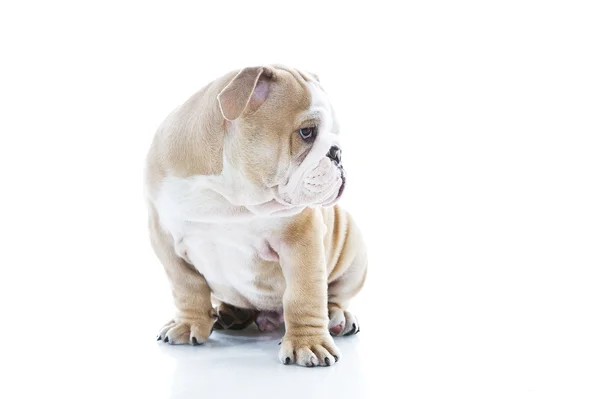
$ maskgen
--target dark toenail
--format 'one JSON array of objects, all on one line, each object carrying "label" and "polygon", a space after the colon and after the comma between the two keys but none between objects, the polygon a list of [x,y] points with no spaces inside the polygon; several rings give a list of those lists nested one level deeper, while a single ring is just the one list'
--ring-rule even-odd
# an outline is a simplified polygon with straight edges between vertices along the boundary
[{"label": "dark toenail", "polygon": [[167,335],[164,339],[164,342],[167,343],[169,342],[169,339]]},{"label": "dark toenail", "polygon": [[345,334],[343,335],[346,336],[351,335],[356,333],[356,325],[354,322],[352,325],[352,329]]},{"label": "dark toenail", "polygon": [[157,341],[160,341],[161,340],[161,336],[159,336],[161,335],[157,336]]},{"label": "dark toenail", "polygon": [[198,341],[197,341],[196,337],[192,337],[192,343],[194,346],[199,345]]},{"label": "dark toenail", "polygon": [[290,364],[291,360],[290,357],[286,357],[285,362],[286,365]]},{"label": "dark toenail", "polygon": [[339,356],[334,355],[334,358],[336,362],[337,362],[339,358],[337,357]]},{"label": "dark toenail", "polygon": [[277,344],[280,345],[281,345],[281,341]]},{"label": "dark toenail", "polygon": [[331,363],[329,358],[327,356],[325,359],[325,363],[328,365],[326,366],[330,366]]}]

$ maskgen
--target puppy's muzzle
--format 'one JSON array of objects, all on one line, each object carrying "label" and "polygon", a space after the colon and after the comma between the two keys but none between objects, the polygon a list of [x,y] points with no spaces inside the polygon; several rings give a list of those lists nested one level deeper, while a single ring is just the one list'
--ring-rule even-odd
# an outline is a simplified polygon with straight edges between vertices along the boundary
[{"label": "puppy's muzzle", "polygon": [[341,173],[342,184],[339,190],[337,198],[340,198],[344,190],[346,181],[346,176],[345,172],[341,163],[341,149],[337,146],[333,145],[329,150],[327,154],[327,157],[332,160],[339,169]]}]

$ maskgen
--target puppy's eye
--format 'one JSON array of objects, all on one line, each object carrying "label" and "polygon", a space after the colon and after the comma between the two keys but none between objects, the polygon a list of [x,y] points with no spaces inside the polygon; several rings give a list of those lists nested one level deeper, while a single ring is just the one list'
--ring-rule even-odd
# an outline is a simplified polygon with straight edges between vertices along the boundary
[{"label": "puppy's eye", "polygon": [[316,128],[312,127],[306,127],[308,128],[303,128],[299,129],[299,133],[301,137],[305,140],[307,140],[315,135],[315,132]]}]

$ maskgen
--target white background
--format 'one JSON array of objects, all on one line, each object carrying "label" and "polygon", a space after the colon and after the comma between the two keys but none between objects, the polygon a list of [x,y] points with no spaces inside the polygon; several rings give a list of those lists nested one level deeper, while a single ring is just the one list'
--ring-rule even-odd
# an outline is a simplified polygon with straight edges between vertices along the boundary
[{"label": "white background", "polygon": [[[240,397],[565,398],[599,398],[600,386],[600,17],[596,1],[312,2],[119,2],[7,1],[0,6],[0,214],[1,398],[31,397],[144,398]],[[279,365],[277,358],[279,335],[247,337],[217,334],[204,347],[170,347],[153,341],[159,327],[172,316],[170,294],[162,268],[149,247],[141,173],[147,148],[159,123],[175,107],[203,85],[233,68],[274,62],[317,71],[341,119],[348,187],[342,204],[353,213],[363,229],[370,251],[370,272],[366,288],[352,306],[362,323],[358,337],[337,340],[344,356],[336,367],[312,369]]]}]

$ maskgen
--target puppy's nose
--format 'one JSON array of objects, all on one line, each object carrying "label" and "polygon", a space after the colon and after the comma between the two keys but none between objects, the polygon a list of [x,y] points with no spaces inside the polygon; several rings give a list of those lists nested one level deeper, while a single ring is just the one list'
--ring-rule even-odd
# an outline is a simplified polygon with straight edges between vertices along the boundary
[{"label": "puppy's nose", "polygon": [[340,148],[334,145],[334,146],[331,147],[327,154],[327,158],[328,157],[335,162],[339,164],[340,162],[341,164],[341,152]]}]

